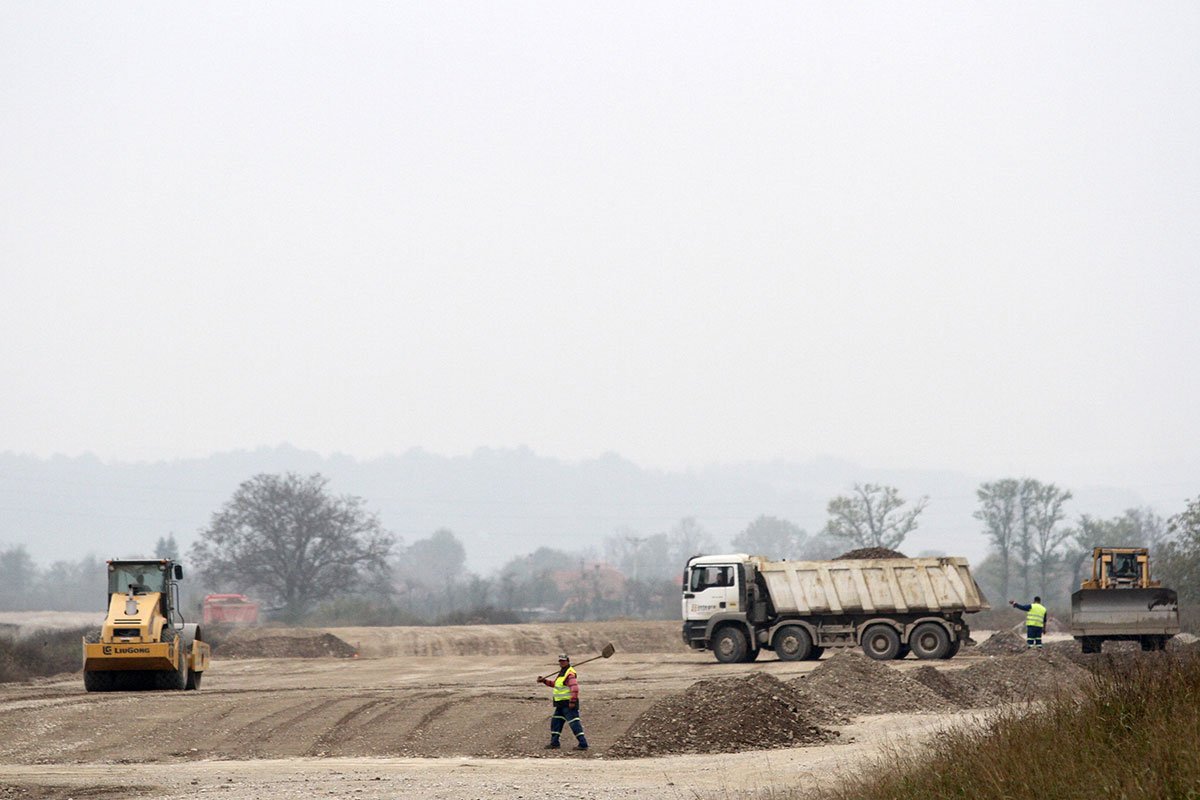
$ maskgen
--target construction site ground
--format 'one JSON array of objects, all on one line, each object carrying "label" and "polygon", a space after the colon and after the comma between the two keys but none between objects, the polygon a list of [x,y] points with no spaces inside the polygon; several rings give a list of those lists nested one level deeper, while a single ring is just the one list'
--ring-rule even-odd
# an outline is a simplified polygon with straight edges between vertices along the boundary
[{"label": "construction site ground", "polygon": [[[258,798],[519,798],[726,797],[734,791],[813,786],[865,766],[886,749],[912,747],[955,726],[978,724],[991,710],[934,694],[940,678],[976,666],[987,667],[987,681],[1018,684],[1036,656],[979,654],[971,647],[950,661],[854,661],[780,662],[769,653],[756,663],[728,665],[682,647],[678,623],[610,622],[449,628],[346,628],[305,631],[265,628],[229,635],[239,658],[216,657],[199,691],[86,694],[78,674],[0,687],[0,798],[194,797],[208,792],[227,800]],[[553,672],[556,652],[566,648],[578,662],[610,642],[618,648],[615,657],[581,666],[582,716],[593,748],[578,754],[568,733],[561,751],[546,751],[550,690],[535,683],[535,676]],[[770,709],[773,703],[784,711],[803,746],[757,740],[753,713],[733,727],[748,738],[733,741],[735,752],[706,752],[702,720],[737,714],[740,708]],[[904,710],[880,713],[879,695],[856,712],[862,681],[878,682],[875,666],[903,676],[931,666],[939,673],[905,681]],[[358,656],[323,656],[306,645],[329,633]],[[674,750],[652,756],[656,726],[671,733]],[[690,691],[698,699],[694,723],[678,699]],[[288,636],[311,658],[285,657]],[[255,640],[262,640],[274,657],[253,658]],[[820,668],[811,681],[797,680]]]}]

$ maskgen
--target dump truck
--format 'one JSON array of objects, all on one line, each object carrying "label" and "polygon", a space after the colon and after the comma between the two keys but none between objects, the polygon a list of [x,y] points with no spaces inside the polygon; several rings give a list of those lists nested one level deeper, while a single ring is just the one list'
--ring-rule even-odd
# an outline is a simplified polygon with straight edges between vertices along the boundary
[{"label": "dump truck", "polygon": [[1081,588],[1072,594],[1070,633],[1079,642],[1084,653],[1100,653],[1104,641],[1137,641],[1145,651],[1163,649],[1168,641],[1181,630],[1177,593],[1151,578],[1148,548],[1122,547],[1097,547],[1093,549],[1091,578],[1082,581]]},{"label": "dump truck", "polygon": [[772,651],[782,660],[818,659],[827,648],[861,647],[866,655],[877,660],[904,658],[911,652],[922,659],[951,659],[971,635],[964,615],[990,608],[973,577],[965,557],[853,559],[825,561],[773,561],[761,556],[729,554],[697,556],[688,560],[683,576],[683,641],[694,650],[710,649],[721,663],[754,661],[764,650]]},{"label": "dump truck", "polygon": [[202,622],[206,625],[256,625],[260,618],[260,604],[241,594],[224,593],[226,594],[207,594],[202,602]]},{"label": "dump truck", "polygon": [[198,689],[210,659],[210,647],[203,639],[200,626],[185,621],[180,610],[178,581],[182,578],[182,567],[168,559],[149,560],[111,560],[107,562],[108,584],[108,611],[101,629],[83,637],[84,686],[88,692],[151,689]]}]

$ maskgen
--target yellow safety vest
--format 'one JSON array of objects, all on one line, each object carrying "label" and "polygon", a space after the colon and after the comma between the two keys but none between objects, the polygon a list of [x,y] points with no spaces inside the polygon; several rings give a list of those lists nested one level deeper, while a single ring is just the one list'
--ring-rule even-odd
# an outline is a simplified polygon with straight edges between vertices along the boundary
[{"label": "yellow safety vest", "polygon": [[1026,626],[1044,628],[1047,614],[1047,610],[1045,606],[1039,603],[1032,603],[1026,619]]},{"label": "yellow safety vest", "polygon": [[566,677],[577,675],[572,667],[568,667],[563,673],[556,678],[553,688],[553,700],[555,703],[563,701],[567,701],[571,699],[571,689],[566,683]]}]

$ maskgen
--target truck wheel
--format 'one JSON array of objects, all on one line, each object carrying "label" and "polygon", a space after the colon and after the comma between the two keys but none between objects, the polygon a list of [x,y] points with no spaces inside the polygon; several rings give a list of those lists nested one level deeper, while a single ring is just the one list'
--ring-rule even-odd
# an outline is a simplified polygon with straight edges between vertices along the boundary
[{"label": "truck wheel", "polygon": [[817,661],[821,658],[825,651],[825,647],[814,647],[810,650],[809,660]]},{"label": "truck wheel", "polygon": [[902,644],[896,656],[896,660],[903,660],[909,655],[911,651],[911,647],[908,645],[904,645]]},{"label": "truck wheel", "polygon": [[751,649],[748,647],[745,657],[743,659],[743,663],[750,663],[756,661],[761,651],[760,649]]},{"label": "truck wheel", "polygon": [[773,643],[774,649],[780,660],[787,661],[796,661],[809,659],[813,645],[811,637],[806,629],[798,625],[787,625],[779,629],[774,638]]},{"label": "truck wheel", "polygon": [[745,658],[748,645],[744,633],[736,627],[728,626],[721,629],[714,638],[712,648],[716,659],[722,663],[740,663]]},{"label": "truck wheel", "polygon": [[952,658],[958,654],[962,646],[962,639],[957,639],[952,642],[947,654],[942,658],[947,659]]},{"label": "truck wheel", "polygon": [[895,658],[901,647],[900,636],[890,625],[876,624],[867,629],[861,639],[861,646],[865,654],[869,657],[876,660],[891,660]]},{"label": "truck wheel", "polygon": [[919,625],[913,630],[909,640],[909,644],[914,654],[920,659],[943,659],[949,651],[951,646],[949,634],[943,626],[934,622],[927,622]]}]

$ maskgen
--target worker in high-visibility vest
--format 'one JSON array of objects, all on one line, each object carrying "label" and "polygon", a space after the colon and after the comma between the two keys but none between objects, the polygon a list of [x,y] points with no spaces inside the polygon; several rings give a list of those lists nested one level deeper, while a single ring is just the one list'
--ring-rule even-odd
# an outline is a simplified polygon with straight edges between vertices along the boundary
[{"label": "worker in high-visibility vest", "polygon": [[1031,604],[1020,604],[1010,599],[1010,605],[1020,610],[1027,612],[1026,620],[1027,648],[1042,650],[1042,638],[1048,617],[1048,612],[1046,608],[1041,602],[1040,596],[1035,596]]},{"label": "worker in high-visibility vest", "polygon": [[538,676],[537,681],[553,689],[552,697],[554,708],[550,729],[551,735],[550,742],[545,749],[560,749],[560,737],[564,724],[569,724],[577,740],[576,750],[587,750],[589,746],[584,733],[579,713],[579,687],[576,672],[570,665],[570,658],[565,652],[558,657],[559,671],[556,676],[544,677]]}]

